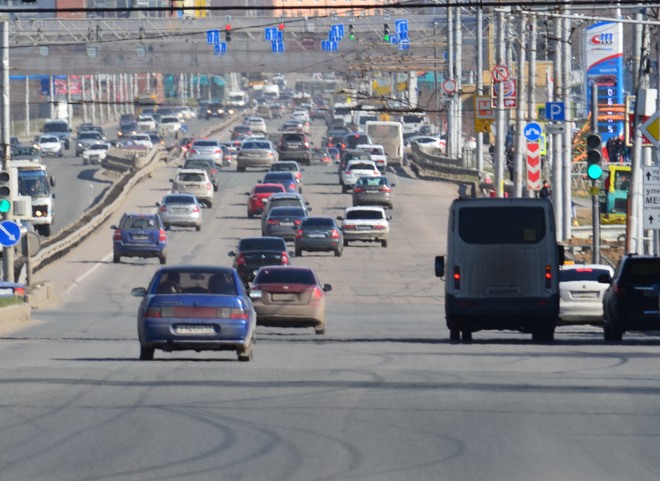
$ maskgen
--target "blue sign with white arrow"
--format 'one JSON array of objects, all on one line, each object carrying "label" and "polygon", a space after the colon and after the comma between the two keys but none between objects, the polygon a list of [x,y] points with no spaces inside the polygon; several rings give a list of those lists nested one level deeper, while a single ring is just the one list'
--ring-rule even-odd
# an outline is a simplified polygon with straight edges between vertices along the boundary
[{"label": "blue sign with white arrow", "polygon": [[537,141],[542,135],[543,131],[539,123],[535,122],[529,122],[525,127],[523,132],[525,137],[527,141],[533,142]]},{"label": "blue sign with white arrow", "polygon": [[277,32],[277,28],[273,27],[266,27],[264,30],[264,40],[268,41],[272,41],[276,39]]},{"label": "blue sign with white arrow", "polygon": [[21,236],[21,232],[20,225],[13,221],[5,220],[0,223],[0,244],[7,247],[13,246],[19,242]]},{"label": "blue sign with white arrow", "polygon": [[207,30],[207,43],[213,45],[218,44],[220,41],[220,30]]}]

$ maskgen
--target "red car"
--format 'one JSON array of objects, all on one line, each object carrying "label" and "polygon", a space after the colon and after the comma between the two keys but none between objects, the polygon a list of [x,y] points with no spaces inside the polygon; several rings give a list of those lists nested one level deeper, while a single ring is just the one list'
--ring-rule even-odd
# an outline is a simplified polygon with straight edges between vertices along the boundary
[{"label": "red car", "polygon": [[254,186],[251,192],[246,193],[249,196],[247,206],[247,217],[251,219],[256,215],[260,215],[264,211],[265,202],[263,202],[275,193],[287,192],[282,184],[268,183],[259,183]]}]

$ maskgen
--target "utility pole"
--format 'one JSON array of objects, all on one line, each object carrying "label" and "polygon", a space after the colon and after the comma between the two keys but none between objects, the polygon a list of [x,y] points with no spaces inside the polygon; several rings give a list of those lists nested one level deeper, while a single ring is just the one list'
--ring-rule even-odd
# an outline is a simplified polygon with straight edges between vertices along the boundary
[{"label": "utility pole", "polygon": [[[592,202],[592,237],[593,241],[592,250],[592,263],[596,264],[600,264],[600,221],[599,196],[596,189],[597,185],[597,180],[592,180],[591,185],[593,190],[591,194]],[[598,86],[594,83],[591,87],[591,134],[598,134]],[[601,144],[597,148],[602,149]]]},{"label": "utility pole", "polygon": [[[504,197],[504,172],[506,128],[503,92],[500,83],[500,88],[497,96],[496,117],[496,127],[497,135],[496,146],[495,187],[496,197]],[[505,65],[505,13],[503,9],[497,10],[497,63],[500,65]],[[494,82],[492,88],[496,87]]]},{"label": "utility pole", "polygon": [[[9,80],[9,36],[8,32],[9,28],[7,17],[3,16],[0,20],[0,44],[2,52],[2,70],[0,78],[1,84],[0,88],[2,96],[1,109],[2,113],[1,118],[1,126],[2,162],[2,170],[6,172],[9,171],[9,163],[11,154],[10,145],[10,106],[9,89],[10,85]],[[15,259],[13,246],[5,246],[3,250],[3,277],[6,282],[14,282],[14,269]],[[14,201],[17,193],[11,188],[9,197],[10,207],[4,216],[6,220],[13,220],[13,215]]]},{"label": "utility pole", "polygon": [[572,215],[572,126],[570,92],[570,72],[572,64],[572,53],[570,41],[571,21],[568,17],[570,12],[567,6],[562,7],[564,16],[562,34],[562,46],[564,61],[562,64],[562,75],[563,97],[565,116],[563,136],[563,214],[563,227],[564,239],[570,239],[572,236],[572,225],[571,221]]},{"label": "utility pole", "polygon": [[[557,239],[564,239],[563,220],[563,181],[562,150],[562,133],[553,135],[553,184],[554,188],[553,197],[554,210],[556,222],[557,234]],[[563,52],[561,41],[562,29],[562,20],[559,18],[554,18],[554,38],[553,43],[555,48],[554,53],[554,84],[555,88],[554,97],[558,99],[562,98],[562,74]]]},{"label": "utility pole", "polygon": [[[536,102],[536,73],[537,65],[536,61],[537,53],[537,19],[536,14],[532,13],[528,18],[529,26],[529,42],[528,83],[527,85],[528,89],[527,102],[528,110],[527,115],[528,121],[533,121],[537,119]],[[530,197],[534,195],[527,186],[524,189],[526,196]],[[547,151],[547,141],[546,143],[546,153]],[[540,175],[544,175],[542,170]]]},{"label": "utility pole", "polygon": [[[463,49],[462,33],[461,6],[456,6],[456,25],[455,29],[456,41],[455,80],[456,82],[456,92],[452,98],[455,103],[456,108],[455,123],[456,140],[454,148],[455,149],[453,158],[462,158],[463,137],[462,120],[462,98],[461,94],[462,86],[462,47]],[[467,160],[463,159],[464,163]]]},{"label": "utility pole", "polygon": [[[477,51],[477,57],[476,61],[477,65],[477,78],[476,82],[477,94],[481,96],[484,94],[483,81],[483,7],[477,7],[477,31],[476,35]],[[484,134],[480,130],[477,134],[477,169],[479,173],[483,173],[484,169]]]},{"label": "utility pole", "polygon": [[[448,33],[447,37],[448,41],[447,79],[455,79],[454,71],[455,59],[454,55],[455,51],[454,44],[454,34],[453,11],[453,7],[448,5],[447,9]],[[448,120],[446,146],[447,157],[454,158],[454,140],[455,132],[454,109],[453,97],[449,96],[448,99]]]},{"label": "utility pole", "polygon": [[523,189],[523,173],[525,172],[523,159],[527,150],[526,142],[524,134],[525,123],[525,74],[527,31],[527,17],[523,12],[518,12],[518,48],[517,67],[516,71],[517,75],[517,89],[518,95],[516,113],[516,146],[514,158],[514,197],[522,197]]}]

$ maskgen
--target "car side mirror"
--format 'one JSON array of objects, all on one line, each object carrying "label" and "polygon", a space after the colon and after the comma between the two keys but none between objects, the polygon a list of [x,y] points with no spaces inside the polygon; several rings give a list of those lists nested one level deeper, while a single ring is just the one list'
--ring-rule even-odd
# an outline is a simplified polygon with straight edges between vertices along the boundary
[{"label": "car side mirror", "polygon": [[396,185],[396,183],[391,183],[390,185],[391,187],[395,187]]},{"label": "car side mirror", "polygon": [[146,294],[147,293],[146,288],[142,287],[139,287],[131,289],[131,295],[137,297],[144,297]]},{"label": "car side mirror", "polygon": [[116,230],[117,228],[117,226],[115,225],[111,225],[110,228],[112,230]]},{"label": "car side mirror", "polygon": [[611,283],[612,278],[611,278],[610,274],[602,274],[597,277],[597,281],[600,283],[608,284]]},{"label": "car side mirror", "polygon": [[326,292],[328,292],[332,290],[332,285],[327,283],[323,285],[323,290]]},{"label": "car side mirror", "polygon": [[440,278],[444,277],[445,273],[445,260],[444,256],[436,256],[435,259],[435,276]]},{"label": "car side mirror", "polygon": [[392,216],[391,215],[387,215],[387,219],[388,221],[392,219]]},{"label": "car side mirror", "polygon": [[228,256],[233,257],[237,256],[236,255],[236,252],[234,251],[229,251],[228,254]]},{"label": "car side mirror", "polygon": [[155,206],[159,207],[161,204],[161,203],[157,201],[156,203],[155,201]]},{"label": "car side mirror", "polygon": [[336,219],[342,221],[343,219],[343,217],[341,216],[337,216]]}]

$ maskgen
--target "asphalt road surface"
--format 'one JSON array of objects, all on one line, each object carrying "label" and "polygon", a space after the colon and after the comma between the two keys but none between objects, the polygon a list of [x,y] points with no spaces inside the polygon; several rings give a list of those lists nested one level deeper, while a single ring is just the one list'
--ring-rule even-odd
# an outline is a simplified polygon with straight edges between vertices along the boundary
[{"label": "asphalt road surface", "polygon": [[[621,345],[605,345],[600,329],[585,327],[561,328],[554,344],[533,344],[529,335],[506,332],[477,332],[472,344],[449,344],[443,313],[442,282],[433,276],[433,256],[445,252],[447,209],[457,190],[454,185],[389,173],[396,184],[390,246],[354,243],[338,258],[329,253],[306,254],[292,262],[314,267],[323,282],[331,283],[326,336],[318,336],[310,329],[258,328],[253,362],[237,363],[234,353],[157,352],[154,362],[137,361],[136,313],[139,299],[129,296],[131,287],[145,286],[158,265],[156,260],[128,259],[112,264],[110,223],[71,254],[36,274],[39,279],[57,282],[60,301],[33,315],[34,321],[19,331],[4,333],[0,339],[0,434],[0,477],[1,481],[232,480],[270,481],[569,480],[592,481],[657,480],[660,464],[656,442],[660,432],[658,337],[630,334]],[[205,210],[203,231],[177,229],[171,232],[168,263],[204,263],[232,265],[227,254],[242,236],[259,235],[259,219],[246,219],[246,192],[264,173],[224,170],[213,208]],[[337,183],[336,167],[315,165],[304,169],[304,194],[316,214],[338,215],[351,201]],[[148,211],[167,190],[174,166],[164,166],[149,181],[140,183],[123,205],[125,211]]]}]

